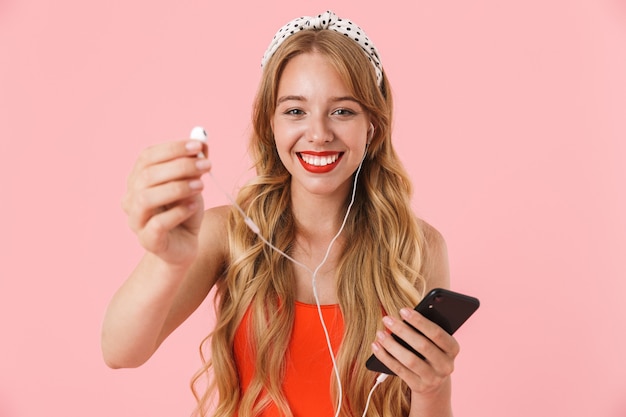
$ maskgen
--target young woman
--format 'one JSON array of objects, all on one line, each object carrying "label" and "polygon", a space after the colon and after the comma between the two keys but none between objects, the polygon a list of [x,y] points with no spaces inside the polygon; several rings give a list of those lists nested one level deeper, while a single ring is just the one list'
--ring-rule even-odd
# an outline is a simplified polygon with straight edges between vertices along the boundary
[{"label": "young woman", "polygon": [[[366,369],[365,362],[373,352],[394,374],[374,390],[367,414],[371,416],[451,416],[450,376],[459,347],[454,338],[411,309],[430,288],[449,286],[445,241],[435,229],[415,216],[410,205],[411,184],[391,144],[392,101],[389,83],[373,44],[358,26],[329,12],[316,17],[306,17],[290,22],[277,33],[263,60],[263,73],[254,108],[251,150],[258,176],[241,190],[236,199],[246,218],[234,206],[203,209],[201,176],[211,170],[209,160],[195,156],[206,149],[199,141],[177,141],[150,147],[141,154],[131,174],[123,206],[146,254],[112,300],[104,320],[102,342],[105,361],[112,367],[136,367],[145,362],[169,334],[197,308],[216,285],[217,324],[203,343],[210,344],[211,355],[196,378],[210,375],[212,382],[206,392],[197,393],[200,415],[229,416],[361,416],[378,375]],[[426,357],[422,360],[388,336],[393,331]],[[216,394],[217,408],[208,412],[209,398]],[[404,323],[403,319],[422,332],[423,336]]]}]

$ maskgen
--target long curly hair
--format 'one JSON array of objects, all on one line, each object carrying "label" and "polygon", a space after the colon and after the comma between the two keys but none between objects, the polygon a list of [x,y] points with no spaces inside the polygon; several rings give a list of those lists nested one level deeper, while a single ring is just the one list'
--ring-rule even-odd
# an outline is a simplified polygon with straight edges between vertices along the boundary
[{"label": "long curly hair", "polygon": [[[341,416],[360,416],[376,375],[365,368],[364,363],[371,353],[369,346],[385,312],[396,312],[403,306],[416,304],[422,297],[426,285],[421,272],[424,253],[424,235],[411,208],[411,183],[391,143],[392,97],[386,74],[378,87],[373,67],[360,47],[347,37],[330,30],[306,30],[294,34],[284,42],[264,68],[253,111],[253,131],[249,148],[258,176],[239,191],[237,200],[265,237],[284,252],[290,253],[295,242],[295,221],[291,208],[290,175],[280,160],[274,141],[270,120],[275,111],[279,79],[289,60],[300,54],[316,52],[325,56],[338,72],[347,87],[368,114],[375,128],[359,178],[355,201],[342,235],[351,244],[344,247],[336,273],[336,290],[345,325],[343,340],[337,355],[337,363],[344,392]],[[200,349],[204,364],[192,381],[192,388],[198,401],[198,415],[207,416],[211,407],[215,417],[255,417],[272,401],[285,416],[293,416],[281,388],[285,366],[285,359],[294,319],[295,287],[293,283],[293,264],[275,251],[263,244],[244,222],[241,215],[233,210],[229,218],[230,261],[224,279],[218,283],[216,298],[216,328],[202,342]],[[375,392],[369,411],[370,416],[407,416],[410,405],[410,391],[399,378],[392,378]],[[233,352],[235,333],[247,309],[251,311],[250,343],[256,353],[255,374],[246,391],[242,391]],[[338,399],[337,382],[330,374],[332,398]],[[200,382],[206,378],[209,382],[207,387]],[[210,355],[202,353],[208,350],[210,344]]]}]

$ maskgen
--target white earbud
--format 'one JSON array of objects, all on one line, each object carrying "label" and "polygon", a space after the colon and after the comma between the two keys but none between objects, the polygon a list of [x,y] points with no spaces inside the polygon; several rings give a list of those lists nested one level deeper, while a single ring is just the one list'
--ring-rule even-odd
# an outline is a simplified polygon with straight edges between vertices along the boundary
[{"label": "white earbud", "polygon": [[[204,128],[200,126],[197,126],[192,129],[190,134],[189,137],[190,139],[199,141],[203,143],[207,143],[207,138],[208,136]],[[202,151],[198,153],[198,157],[202,158],[206,157]]]}]

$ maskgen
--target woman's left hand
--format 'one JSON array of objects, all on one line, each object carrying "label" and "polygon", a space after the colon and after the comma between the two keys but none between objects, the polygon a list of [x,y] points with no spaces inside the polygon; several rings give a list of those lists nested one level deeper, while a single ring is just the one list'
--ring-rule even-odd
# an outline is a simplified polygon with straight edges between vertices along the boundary
[{"label": "woman's left hand", "polygon": [[[402,339],[417,351],[425,357],[422,359],[396,341],[389,333],[381,331],[377,332],[377,339],[372,345],[374,353],[381,362],[407,383],[413,393],[422,394],[434,393],[445,385],[454,369],[454,361],[460,350],[458,342],[440,327],[413,309],[403,308],[400,312],[402,320],[396,319],[389,316],[383,317],[383,322],[388,331]],[[403,320],[412,325],[415,329],[406,324]],[[414,330],[418,329],[422,334]]]}]

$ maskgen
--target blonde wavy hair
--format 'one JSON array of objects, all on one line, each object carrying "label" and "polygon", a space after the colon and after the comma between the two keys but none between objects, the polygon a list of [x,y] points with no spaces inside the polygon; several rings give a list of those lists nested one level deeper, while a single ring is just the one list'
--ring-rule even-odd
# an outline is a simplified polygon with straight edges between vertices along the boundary
[{"label": "blonde wavy hair", "polygon": [[[395,313],[402,307],[415,304],[422,298],[425,284],[421,271],[423,262],[424,236],[410,205],[411,183],[391,143],[392,101],[389,83],[384,73],[382,84],[378,88],[373,67],[359,46],[349,38],[330,30],[307,30],[296,33],[284,42],[265,67],[255,102],[250,150],[258,176],[239,191],[237,200],[267,239],[287,253],[292,250],[295,240],[295,221],[291,208],[290,175],[281,162],[275,146],[270,120],[275,111],[279,79],[289,60],[299,54],[316,52],[326,56],[338,72],[349,90],[365,110],[376,128],[359,176],[355,201],[342,236],[351,244],[345,246],[336,272],[337,294],[345,325],[343,341],[336,357],[344,392],[341,416],[360,416],[376,376],[363,365],[371,353],[370,344],[385,312]],[[198,404],[198,415],[208,416],[211,399],[218,398],[213,415],[217,417],[255,417],[272,401],[285,416],[292,416],[281,386],[285,368],[285,359],[294,319],[295,287],[293,283],[293,264],[261,242],[245,224],[240,214],[233,210],[229,218],[230,263],[224,279],[218,283],[216,298],[217,323],[213,332],[203,340],[200,349],[204,365],[191,382]],[[410,405],[410,390],[399,378],[391,378],[375,392],[369,411],[370,416],[407,416]],[[235,333],[248,308],[251,312],[250,344],[256,353],[255,374],[246,391],[242,392],[233,351]],[[338,397],[336,379],[330,374],[333,399]],[[209,380],[208,388],[201,393],[200,380]],[[209,342],[211,353],[205,355]]]}]

